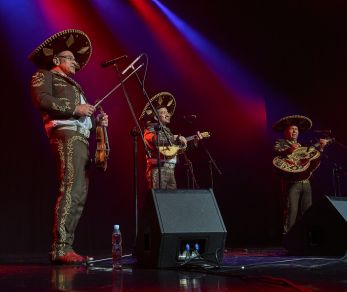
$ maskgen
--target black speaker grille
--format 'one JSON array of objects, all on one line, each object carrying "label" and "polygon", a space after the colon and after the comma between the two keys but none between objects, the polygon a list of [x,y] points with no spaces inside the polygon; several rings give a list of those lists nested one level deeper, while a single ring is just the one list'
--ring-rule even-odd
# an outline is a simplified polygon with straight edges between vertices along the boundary
[{"label": "black speaker grille", "polygon": [[197,190],[190,190],[182,189],[180,190],[151,190],[140,220],[139,229],[137,236],[136,249],[137,258],[139,264],[147,266],[162,267],[175,267],[181,265],[183,261],[187,260],[184,252],[188,246],[188,251],[193,250],[198,246],[198,250],[202,257],[198,261],[204,260],[210,263],[220,263],[222,260],[227,232],[212,190],[201,189]]},{"label": "black speaker grille", "polygon": [[158,213],[160,227],[162,233],[167,233],[218,232],[225,232],[225,228],[214,197],[209,190],[199,190],[198,192],[195,190],[177,190],[173,191],[165,190],[157,190],[154,194],[155,205]]}]

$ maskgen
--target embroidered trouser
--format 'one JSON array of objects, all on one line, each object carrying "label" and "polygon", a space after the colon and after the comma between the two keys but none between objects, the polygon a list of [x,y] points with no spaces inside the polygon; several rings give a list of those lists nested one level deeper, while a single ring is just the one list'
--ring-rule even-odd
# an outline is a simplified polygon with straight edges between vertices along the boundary
[{"label": "embroidered trouser", "polygon": [[305,181],[300,181],[296,182],[288,183],[286,187],[287,199],[287,211],[285,216],[285,220],[284,231],[286,234],[289,230],[312,204],[312,194],[311,185],[308,180],[303,180]]},{"label": "embroidered trouser", "polygon": [[52,151],[56,161],[59,184],[59,188],[58,195],[55,206],[55,211],[53,231],[52,258],[53,260],[58,256],[62,256],[67,252],[72,251],[72,247],[74,240],[74,236],[76,228],[83,210],[87,195],[88,187],[87,167],[89,158],[88,142],[86,138],[72,131],[55,131],[54,136],[50,139]]},{"label": "embroidered trouser", "polygon": [[159,185],[161,186],[161,189],[176,189],[177,187],[175,176],[175,168],[172,168],[164,166],[161,167],[161,184],[159,184],[159,174],[158,168],[153,166],[154,165],[147,165],[146,177],[147,179],[149,188],[159,189]]}]

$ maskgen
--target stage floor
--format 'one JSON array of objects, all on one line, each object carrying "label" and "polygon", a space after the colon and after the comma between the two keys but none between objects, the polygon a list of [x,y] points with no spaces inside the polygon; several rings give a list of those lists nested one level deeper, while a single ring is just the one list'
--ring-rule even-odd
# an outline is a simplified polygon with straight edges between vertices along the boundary
[{"label": "stage floor", "polygon": [[113,271],[109,260],[96,263],[92,266],[51,266],[46,257],[30,256],[8,256],[0,261],[0,291],[7,291],[253,291],[347,291],[347,257],[308,257],[288,256],[283,248],[235,248],[225,250],[222,266],[218,268],[189,265],[180,268],[164,269],[151,269],[139,267],[136,263],[136,258],[131,256],[124,258],[123,270]]}]

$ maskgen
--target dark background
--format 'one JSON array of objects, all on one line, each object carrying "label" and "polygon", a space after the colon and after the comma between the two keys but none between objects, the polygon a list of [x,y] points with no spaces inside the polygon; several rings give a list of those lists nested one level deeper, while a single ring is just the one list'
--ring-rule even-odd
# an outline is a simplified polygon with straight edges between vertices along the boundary
[{"label": "dark background", "polygon": [[[122,68],[141,52],[147,52],[149,60],[146,88],[150,96],[160,91],[171,91],[177,99],[177,108],[172,125],[173,132],[191,136],[198,129],[212,132],[211,138],[203,142],[221,170],[222,176],[213,171],[214,192],[228,232],[227,246],[248,245],[278,245],[281,237],[281,199],[277,190],[272,167],[272,145],[277,136],[271,129],[273,123],[283,116],[290,114],[302,114],[312,118],[315,129],[331,129],[337,143],[330,145],[313,179],[314,201],[323,195],[334,195],[332,167],[335,163],[345,169],[346,165],[346,72],[347,62],[346,21],[347,5],[345,1],[204,1],[162,0],[163,4],[227,56],[226,64],[233,59],[251,78],[243,84],[250,92],[241,95],[236,89],[232,94],[221,87],[208,69],[198,62],[192,50],[173,47],[173,51],[160,48],[165,41],[159,38],[174,35],[171,44],[181,44],[171,31],[160,32],[169,26],[162,22],[156,25],[159,32],[156,38],[149,27],[144,24],[152,15],[133,1],[116,1],[107,8],[111,15],[117,4],[130,14],[116,18],[95,11],[101,1],[75,1],[72,5],[67,1],[14,1],[10,4],[1,4],[1,79],[2,105],[1,126],[3,153],[1,177],[0,218],[0,254],[36,253],[43,254],[49,250],[56,183],[53,163],[38,111],[32,107],[29,89],[30,79],[36,68],[27,60],[27,55],[46,38],[58,31],[68,28],[82,29],[90,36],[94,47],[91,62],[75,77],[90,97],[92,103],[119,82],[112,68],[100,69],[100,61],[124,54],[131,56]],[[112,224],[120,224],[127,247],[131,248],[134,242],[135,219],[133,181],[133,142],[129,133],[134,124],[122,92],[118,91],[103,107],[110,117],[109,135],[111,147],[111,156],[105,174],[92,167],[89,197],[76,234],[76,249],[90,254],[109,249]],[[200,146],[197,150],[189,152],[200,187],[207,188],[212,186],[208,161],[204,148]],[[138,115],[145,102],[135,79],[128,82],[127,88]],[[139,139],[139,209],[146,195],[144,176],[144,153]],[[177,176],[180,187],[186,187],[185,167],[181,164],[178,169]],[[314,141],[320,136],[311,131],[301,136],[303,144]],[[181,116],[195,113],[199,118],[188,124]],[[147,5],[159,16],[160,12],[150,0]],[[346,192],[346,177],[341,178],[342,194]],[[90,155],[94,156],[95,144],[92,136]],[[238,75],[234,70],[229,80]],[[33,18],[34,10],[40,17]],[[128,41],[122,44],[122,37]]]}]

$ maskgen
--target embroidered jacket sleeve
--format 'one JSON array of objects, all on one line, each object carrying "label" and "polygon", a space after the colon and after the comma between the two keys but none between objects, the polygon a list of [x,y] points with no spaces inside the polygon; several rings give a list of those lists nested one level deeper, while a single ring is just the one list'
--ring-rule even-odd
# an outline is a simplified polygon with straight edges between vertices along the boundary
[{"label": "embroidered jacket sleeve", "polygon": [[50,119],[66,119],[73,118],[73,113],[76,105],[80,103],[80,94],[82,94],[75,85],[72,84],[62,77],[49,71],[43,70],[38,70],[33,76],[31,82],[31,91],[34,105],[39,108],[44,115],[48,115]]}]

